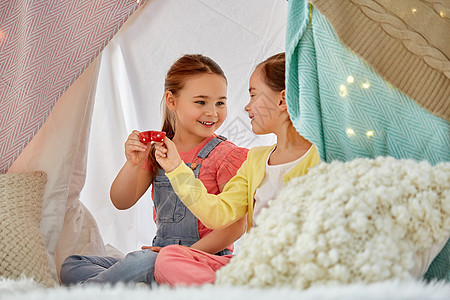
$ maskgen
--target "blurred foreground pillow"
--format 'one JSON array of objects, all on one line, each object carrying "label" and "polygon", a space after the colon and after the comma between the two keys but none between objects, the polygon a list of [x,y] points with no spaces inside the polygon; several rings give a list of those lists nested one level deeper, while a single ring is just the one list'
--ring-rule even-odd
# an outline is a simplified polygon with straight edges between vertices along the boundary
[{"label": "blurred foreground pillow", "polygon": [[304,289],[315,285],[332,284],[370,283],[388,280],[408,280],[421,277],[450,236],[450,163],[439,163],[433,166],[426,162],[417,162],[413,160],[398,160],[391,157],[379,157],[375,159],[357,159],[345,163],[341,162],[323,163],[311,169],[308,174],[294,179],[282,190],[276,200],[256,218],[256,225],[243,240],[236,255],[229,264],[218,271],[216,283],[221,284],[244,285],[260,287],[287,286]]}]

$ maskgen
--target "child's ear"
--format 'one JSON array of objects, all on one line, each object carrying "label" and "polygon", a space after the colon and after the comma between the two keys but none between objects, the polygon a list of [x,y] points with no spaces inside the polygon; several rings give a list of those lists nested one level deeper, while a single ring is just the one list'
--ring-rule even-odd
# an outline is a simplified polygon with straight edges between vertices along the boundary
[{"label": "child's ear", "polygon": [[281,111],[283,111],[287,110],[287,107],[285,94],[285,90],[284,90],[280,92],[280,97],[278,103],[278,105]]},{"label": "child's ear", "polygon": [[174,111],[175,109],[175,97],[171,91],[166,91],[164,95],[165,100],[166,104],[171,111]]}]

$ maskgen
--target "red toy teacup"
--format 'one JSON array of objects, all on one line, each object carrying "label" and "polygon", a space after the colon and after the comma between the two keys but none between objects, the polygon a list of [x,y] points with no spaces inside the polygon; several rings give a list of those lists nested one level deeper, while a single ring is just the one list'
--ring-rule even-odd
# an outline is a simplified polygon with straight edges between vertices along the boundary
[{"label": "red toy teacup", "polygon": [[166,135],[166,133],[162,131],[144,131],[139,133],[139,137],[141,142],[144,143],[148,143],[152,141],[157,142],[162,142],[164,139]]}]

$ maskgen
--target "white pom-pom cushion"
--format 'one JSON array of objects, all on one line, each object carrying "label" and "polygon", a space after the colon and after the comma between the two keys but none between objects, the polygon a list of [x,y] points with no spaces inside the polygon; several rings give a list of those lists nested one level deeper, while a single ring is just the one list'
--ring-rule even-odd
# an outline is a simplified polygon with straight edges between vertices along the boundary
[{"label": "white pom-pom cushion", "polygon": [[23,275],[30,278],[34,278],[36,281],[48,286],[54,285],[55,281],[50,272],[48,261],[43,239],[40,232],[40,223],[42,207],[43,195],[47,178],[45,172],[30,172],[32,173],[0,174],[0,277],[17,279]]},{"label": "white pom-pom cushion", "polygon": [[302,288],[323,284],[369,283],[393,279],[411,279],[410,271],[414,269],[415,255],[447,240],[450,232],[450,163],[441,163],[433,167],[425,162],[379,157],[375,159],[357,159],[348,163],[336,162],[328,164],[323,163],[310,170],[308,174],[292,180],[268,209],[263,210],[256,220],[257,225],[242,241],[238,253],[229,264],[218,271],[216,284],[248,285],[254,287],[287,286]]}]

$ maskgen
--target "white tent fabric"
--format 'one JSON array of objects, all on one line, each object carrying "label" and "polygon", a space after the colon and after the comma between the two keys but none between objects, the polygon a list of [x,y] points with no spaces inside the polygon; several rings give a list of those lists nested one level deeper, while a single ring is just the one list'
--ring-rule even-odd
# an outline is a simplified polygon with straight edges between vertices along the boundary
[{"label": "white tent fabric", "polygon": [[211,57],[223,68],[228,80],[228,117],[218,132],[237,144],[246,147],[275,143],[274,135],[258,137],[252,133],[248,117],[243,108],[248,101],[248,80],[255,65],[272,54],[284,51],[287,4],[285,0],[248,0],[244,1],[194,0],[157,0],[148,2],[133,14],[103,51],[96,96],[90,137],[86,185],[81,194],[81,200],[92,213],[96,220],[105,243],[111,244],[123,252],[139,249],[143,245],[151,245],[155,227],[152,217],[152,202],[148,192],[134,207],[126,211],[117,211],[109,200],[109,187],[125,161],[123,145],[129,133],[134,129],[141,131],[161,128],[160,104],[163,93],[164,76],[171,64],[181,55],[187,53],[201,53]]},{"label": "white tent fabric", "polygon": [[[143,245],[150,245],[155,232],[155,225],[152,219],[152,202],[149,192],[132,208],[126,211],[117,211],[110,202],[109,189],[115,176],[125,161],[123,145],[129,133],[134,129],[140,130],[159,129],[161,124],[160,103],[163,93],[164,76],[170,66],[177,58],[186,53],[201,53],[211,57],[222,66],[228,78],[228,118],[218,131],[240,146],[247,147],[275,143],[274,135],[258,137],[251,132],[247,115],[242,108],[248,101],[248,80],[255,65],[272,54],[284,51],[287,1],[258,0],[234,1],[204,0],[155,0],[147,2],[132,15],[102,53],[65,93],[56,104],[46,122],[9,169],[8,173],[42,170],[49,175],[44,200],[41,228],[55,278],[65,256],[75,253],[90,255],[118,254],[138,249]],[[105,248],[104,244],[111,244],[114,248]]]}]

